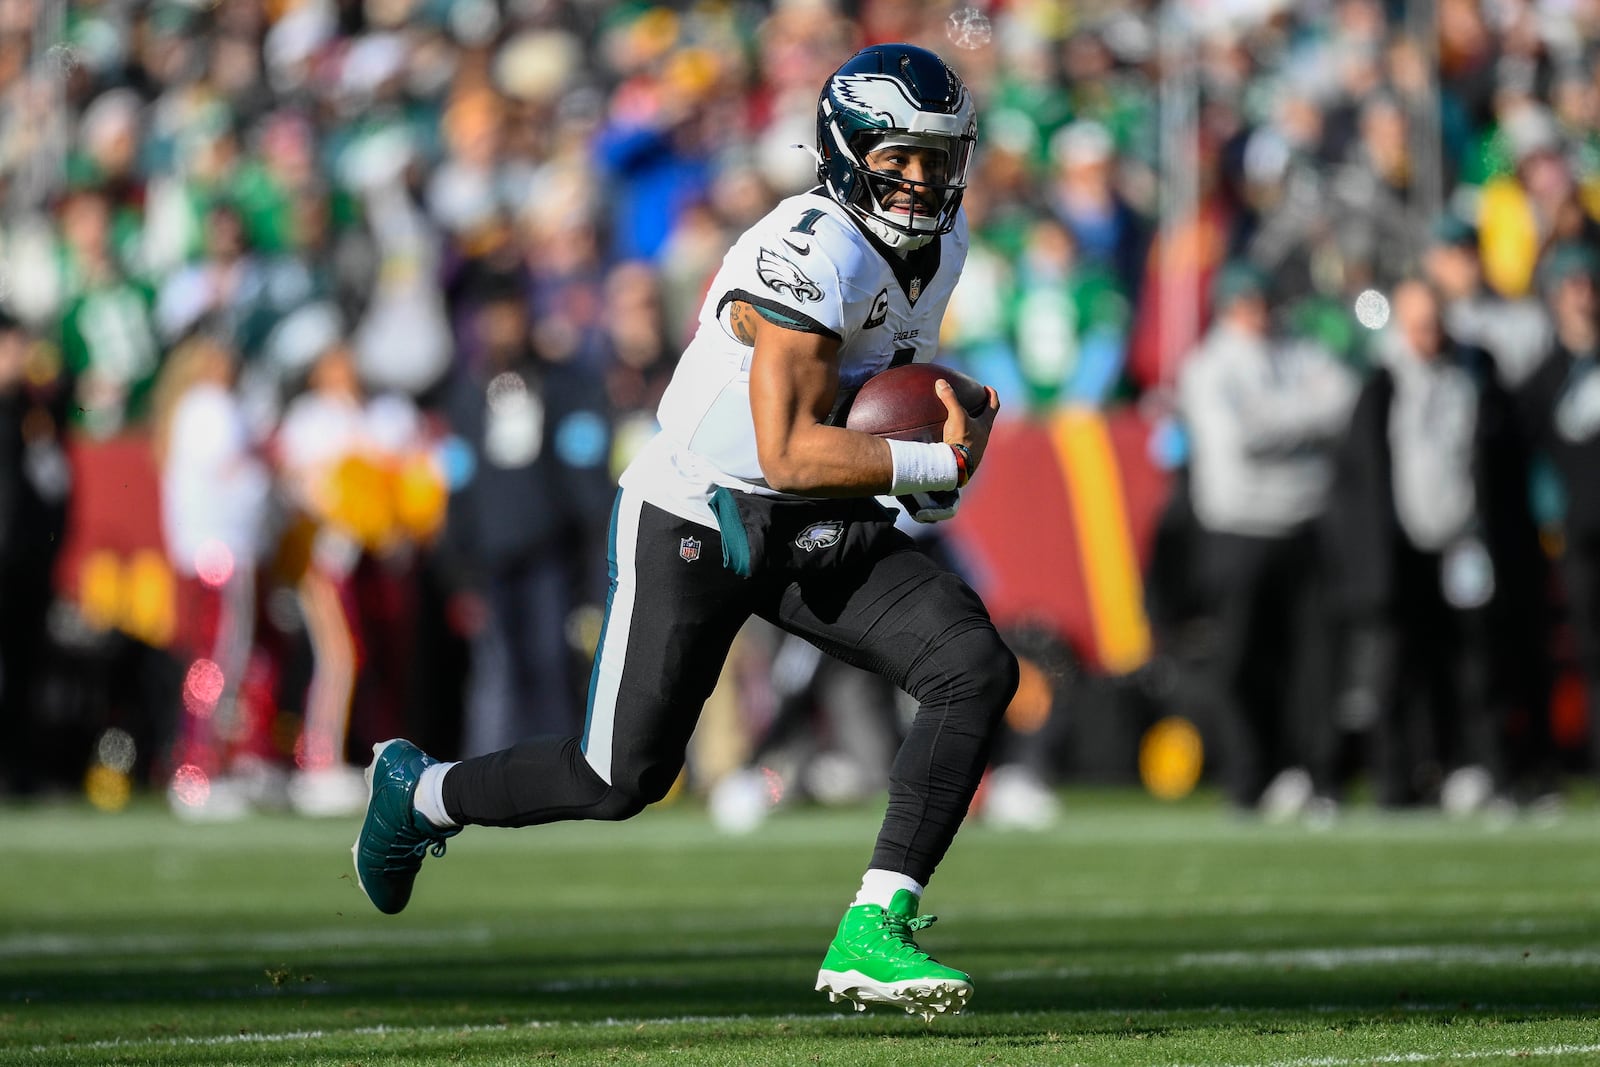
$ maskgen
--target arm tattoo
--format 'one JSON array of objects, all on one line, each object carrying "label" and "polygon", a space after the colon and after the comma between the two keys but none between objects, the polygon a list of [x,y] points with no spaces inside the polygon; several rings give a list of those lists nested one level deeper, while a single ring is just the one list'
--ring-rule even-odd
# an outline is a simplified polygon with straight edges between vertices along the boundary
[{"label": "arm tattoo", "polygon": [[756,311],[751,305],[743,301],[733,301],[730,307],[730,326],[735,338],[745,345],[754,345],[756,332]]}]

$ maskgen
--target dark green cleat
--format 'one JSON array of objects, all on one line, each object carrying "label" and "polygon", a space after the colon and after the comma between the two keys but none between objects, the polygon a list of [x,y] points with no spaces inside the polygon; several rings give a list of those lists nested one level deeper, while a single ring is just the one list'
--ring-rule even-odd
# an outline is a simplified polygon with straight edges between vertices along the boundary
[{"label": "dark green cleat", "polygon": [[441,831],[414,810],[413,798],[422,770],[438,762],[406,740],[394,739],[373,745],[374,759],[364,773],[369,787],[369,801],[362,829],[352,849],[359,884],[372,903],[382,912],[395,915],[404,909],[409,900],[415,878],[426,853],[443,856],[447,838],[459,832],[459,827]]}]

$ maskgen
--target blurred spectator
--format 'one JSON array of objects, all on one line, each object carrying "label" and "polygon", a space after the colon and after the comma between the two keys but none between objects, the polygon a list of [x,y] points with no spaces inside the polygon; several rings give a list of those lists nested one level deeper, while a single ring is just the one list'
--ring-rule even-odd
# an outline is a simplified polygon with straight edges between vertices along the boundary
[{"label": "blurred spectator", "polygon": [[1421,253],[1424,233],[1412,204],[1416,197],[1417,165],[1410,152],[1411,122],[1400,102],[1390,94],[1374,94],[1362,100],[1357,137],[1344,164],[1334,172],[1330,192],[1334,202],[1329,209],[1338,222],[1332,232],[1343,262],[1346,288],[1376,287],[1388,290],[1408,271],[1415,269]]},{"label": "blurred spectator", "polygon": [[1072,234],[1083,262],[1105,269],[1116,278],[1124,293],[1136,296],[1143,276],[1148,239],[1147,225],[1115,186],[1116,148],[1109,131],[1093,120],[1079,120],[1058,131],[1049,143],[1053,174],[1047,193],[1050,209]]},{"label": "blurred spectator", "polygon": [[581,363],[543,359],[533,344],[527,291],[516,274],[483,280],[471,328],[479,344],[475,364],[458,369],[450,385],[445,409],[459,458],[442,547],[456,593],[451,613],[470,640],[472,652],[462,752],[468,757],[494,751],[524,737],[569,734],[581,729],[582,686],[573,641],[577,608],[600,603],[602,578],[594,570],[595,546],[602,543],[614,485],[609,476],[610,435],[603,382]]},{"label": "blurred spectator", "polygon": [[350,341],[360,378],[376,390],[397,392],[417,399],[442,381],[453,355],[453,344],[440,279],[443,248],[441,236],[420,205],[413,147],[403,135],[393,132],[376,136],[355,150],[346,176],[357,188],[375,247],[375,279]]},{"label": "blurred spectator", "polygon": [[1543,250],[1562,243],[1600,244],[1600,225],[1584,211],[1560,132],[1544,104],[1513,95],[1501,108],[1500,129],[1515,170],[1512,174],[1493,177],[1484,184],[1479,220],[1486,279],[1494,289],[1506,297],[1518,297],[1528,293],[1535,283],[1535,270]]},{"label": "blurred spectator", "polygon": [[1036,222],[1030,231],[1018,270],[1015,315],[1016,354],[1027,389],[1028,406],[1039,409],[1059,404],[1103,405],[1122,383],[1129,318],[1129,303],[1112,272],[1081,262],[1073,231],[1050,217]]},{"label": "blurred spectator", "polygon": [[[1355,387],[1349,373],[1326,352],[1308,344],[1283,340],[1271,334],[1264,276],[1237,262],[1220,271],[1212,294],[1216,320],[1198,350],[1187,358],[1179,380],[1179,404],[1192,441],[1190,480],[1193,506],[1201,531],[1197,557],[1219,632],[1211,670],[1222,712],[1218,729],[1227,792],[1234,805],[1297,808],[1311,799],[1305,768],[1312,734],[1323,720],[1318,698],[1327,689],[1326,665],[1318,661],[1328,643],[1318,600],[1317,551],[1312,527],[1324,509],[1332,472],[1332,446],[1345,427]],[[1267,789],[1284,771],[1296,774],[1285,796]]]},{"label": "blurred spectator", "polygon": [[[702,202],[688,206],[681,214],[662,248],[659,271],[668,337],[685,338],[692,334],[704,290],[732,242],[732,235],[722,216],[712,203]],[[768,194],[761,202],[768,203],[775,199]]]},{"label": "blurred spectator", "polygon": [[[233,189],[233,202],[237,205],[251,246],[268,256],[300,252],[315,245],[322,232],[308,232],[303,212],[307,196],[320,192],[324,181],[318,168],[316,132],[308,119],[286,108],[263,116],[252,127],[252,151]],[[313,261],[301,263],[302,269],[316,269],[321,266]]]},{"label": "blurred spectator", "polygon": [[1316,252],[1327,243],[1332,226],[1325,203],[1330,176],[1318,156],[1322,146],[1325,116],[1309,92],[1291,80],[1277,100],[1273,116],[1245,139],[1242,157],[1242,197],[1251,218],[1244,237],[1244,250],[1250,261],[1271,274],[1275,297],[1287,301],[1299,300],[1321,287]]},{"label": "blurred spectator", "polygon": [[616,225],[612,231],[610,253],[617,259],[654,259],[681,212],[691,204],[704,199],[711,183],[709,160],[713,138],[701,95],[708,86],[705,58],[684,56],[678,79],[648,79],[641,75],[624,83],[612,98],[611,114],[595,145],[598,158],[611,187],[611,212]]},{"label": "blurred spectator", "polygon": [[[1551,794],[1556,754],[1548,709],[1552,687],[1551,561],[1540,543],[1531,541],[1527,526],[1550,527],[1558,521],[1551,499],[1560,495],[1548,460],[1537,446],[1537,437],[1519,416],[1511,426],[1497,432],[1493,461],[1487,461],[1502,489],[1494,515],[1502,530],[1495,563],[1500,575],[1493,607],[1496,692],[1510,716],[1502,742],[1503,780],[1515,792],[1536,798]],[[1500,389],[1515,397],[1548,357],[1554,333],[1548,308],[1535,295],[1506,299],[1485,284],[1477,230],[1448,212],[1435,221],[1423,263],[1424,274],[1440,298],[1445,333],[1459,343],[1488,353]]]},{"label": "blurred spectator", "polygon": [[[604,335],[612,329],[647,329],[648,323],[612,324],[605,290],[608,259],[604,250],[603,217],[588,193],[568,185],[564,195],[552,195],[547,202],[529,208],[525,216],[525,257],[531,276],[534,339],[542,357],[560,362],[571,360],[584,366],[590,374],[605,376],[608,349]],[[566,181],[581,181],[580,175],[568,175]]]},{"label": "blurred spectator", "polygon": [[206,218],[213,205],[228,198],[239,177],[243,160],[234,116],[227,103],[203,82],[185,82],[168,88],[151,106],[152,150],[163,156],[165,165],[156,170],[148,184],[146,202],[146,225],[140,262],[152,275],[165,276],[206,251]]},{"label": "blurred spectator", "polygon": [[1511,697],[1508,656],[1535,616],[1510,612],[1526,606],[1527,561],[1538,549],[1527,505],[1527,465],[1507,394],[1484,352],[1464,347],[1442,328],[1440,300],[1426,282],[1408,278],[1395,290],[1392,325],[1378,338],[1378,365],[1362,387],[1340,454],[1327,525],[1333,582],[1341,614],[1349,622],[1348,665],[1336,721],[1346,741],[1368,745],[1375,798],[1385,807],[1440,801],[1455,815],[1477,810],[1509,785],[1501,756]]},{"label": "blurred spectator", "polygon": [[170,275],[158,294],[155,312],[156,325],[161,339],[171,345],[200,327],[243,354],[256,355],[270,331],[286,313],[313,295],[310,272],[299,259],[285,256],[268,259],[256,254],[249,244],[244,219],[237,206],[222,200],[212,205],[205,217],[204,250],[200,258]]},{"label": "blurred spectator", "polygon": [[956,363],[970,375],[994,388],[1001,400],[1003,419],[1027,410],[1028,389],[1024,381],[1012,337],[1016,287],[1012,259],[997,246],[992,231],[982,228],[982,212],[973,217],[971,189],[967,198],[969,225],[974,226],[966,262],[951,299],[941,333],[942,359]]},{"label": "blurred spectator", "polygon": [[1142,272],[1138,288],[1125,290],[1137,309],[1129,345],[1130,376],[1143,389],[1167,389],[1175,383],[1184,357],[1201,342],[1208,318],[1205,295],[1212,290],[1216,274],[1230,254],[1230,234],[1234,232],[1240,214],[1213,134],[1200,126],[1181,137],[1176,156],[1166,166],[1183,199],[1168,212],[1147,253],[1141,255]]},{"label": "blurred spectator", "polygon": [[289,555],[299,560],[297,588],[300,609],[312,647],[313,665],[303,725],[295,753],[296,773],[290,784],[290,802],[304,814],[337,815],[360,810],[368,795],[359,770],[347,762],[353,753],[400,731],[410,655],[403,646],[410,632],[409,595],[395,585],[409,582],[410,544],[418,524],[409,511],[395,474],[422,444],[420,415],[408,397],[395,392],[368,394],[357,371],[357,355],[342,336],[333,336],[316,355],[305,377],[305,387],[287,406],[275,441],[280,477],[292,512]]},{"label": "blurred spectator", "polygon": [[1600,767],[1600,637],[1600,484],[1595,475],[1600,469],[1600,317],[1600,256],[1593,245],[1566,246],[1552,250],[1542,270],[1542,289],[1555,325],[1550,354],[1524,386],[1520,399],[1533,435],[1558,472],[1565,497],[1561,563],[1569,621],[1587,698],[1591,767]]},{"label": "blurred spectator", "polygon": [[93,190],[71,194],[61,208],[65,305],[60,320],[61,342],[65,366],[75,384],[73,409],[77,423],[93,436],[107,436],[144,417],[148,392],[158,369],[161,354],[152,320],[152,294],[146,286],[131,279],[115,258],[111,241],[110,206],[103,195]]},{"label": "blurred spectator", "polygon": [[995,110],[988,119],[983,141],[985,148],[973,161],[980,172],[970,184],[963,202],[972,232],[1008,263],[1019,257],[1028,230],[1035,219],[1048,212],[1044,191],[1037,179],[1038,135],[1030,117],[1008,110]]},{"label": "blurred spectator", "polygon": [[0,603],[5,607],[0,613],[0,795],[31,792],[38,785],[34,728],[40,705],[40,681],[46,666],[46,618],[53,599],[53,564],[61,543],[71,478],[63,447],[66,395],[55,349],[26,331],[18,321],[0,312]]},{"label": "blurred spectator", "polygon": [[1492,357],[1500,384],[1513,391],[1531,376],[1548,353],[1551,328],[1548,314],[1541,302],[1534,297],[1504,298],[1484,283],[1476,228],[1449,213],[1435,222],[1423,261],[1424,273],[1441,298],[1444,329],[1456,342],[1481,348]]},{"label": "blurred spectator", "polygon": [[1028,131],[1023,137],[1031,146],[1028,163],[1032,167],[1045,163],[1044,150],[1052,144],[1052,137],[1074,117],[1068,89],[1060,77],[1049,39],[1029,26],[1019,24],[1011,34],[1002,34],[996,45],[1005,52],[1005,60],[996,74],[996,83],[980,102],[996,117],[1003,115],[1006,123],[1023,123]]},{"label": "blurred spectator", "polygon": [[174,647],[184,674],[179,722],[170,755],[168,799],[175,814],[190,820],[225,820],[244,816],[255,802],[272,801],[269,769],[277,757],[271,738],[276,694],[246,685],[248,675],[263,668],[256,654],[257,569],[269,532],[269,471],[255,452],[239,402],[232,389],[238,358],[224,340],[198,335],[169,355],[155,389],[153,447],[160,474],[163,531],[168,559],[178,580],[177,615],[180,624]]},{"label": "blurred spectator", "polygon": [[100,94],[85,110],[79,122],[78,151],[68,161],[69,183],[79,189],[97,189],[105,196],[110,214],[111,241],[117,260],[126,267],[139,262],[146,190],[139,168],[141,100],[134,91],[119,87]]},{"label": "blurred spectator", "polygon": [[514,170],[504,158],[505,118],[502,100],[491,88],[472,88],[457,94],[443,114],[444,156],[428,175],[425,200],[429,215],[453,238],[470,241],[474,234],[497,218],[514,211],[525,201],[528,175]]},{"label": "blurred spectator", "polygon": [[620,416],[629,412],[654,412],[674,368],[678,349],[668,341],[659,275],[646,264],[633,262],[616,265],[606,278],[605,290],[607,354],[600,369],[606,376],[606,393],[613,412]]}]

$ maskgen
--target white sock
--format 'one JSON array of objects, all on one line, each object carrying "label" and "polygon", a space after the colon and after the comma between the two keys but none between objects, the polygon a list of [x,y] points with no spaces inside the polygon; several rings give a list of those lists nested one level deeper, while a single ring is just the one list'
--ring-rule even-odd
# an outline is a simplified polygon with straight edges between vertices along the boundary
[{"label": "white sock", "polygon": [[451,762],[433,764],[424,769],[419,778],[413,800],[415,810],[437,829],[450,829],[459,825],[446,813],[442,795],[442,786],[446,772],[457,764]]},{"label": "white sock", "polygon": [[864,874],[860,889],[851,906],[872,905],[888,908],[895,893],[906,889],[920,900],[925,887],[904,874],[878,869],[869,869]]}]

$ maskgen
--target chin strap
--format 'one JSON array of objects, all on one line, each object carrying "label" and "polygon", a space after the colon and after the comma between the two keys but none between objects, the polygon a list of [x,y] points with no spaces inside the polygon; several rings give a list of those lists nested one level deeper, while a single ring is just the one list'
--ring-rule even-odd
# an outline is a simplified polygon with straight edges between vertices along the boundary
[{"label": "chin strap", "polygon": [[910,252],[922,247],[937,237],[934,233],[912,235],[889,226],[871,212],[855,204],[849,204],[850,208],[878,238],[897,254],[902,257]]}]

